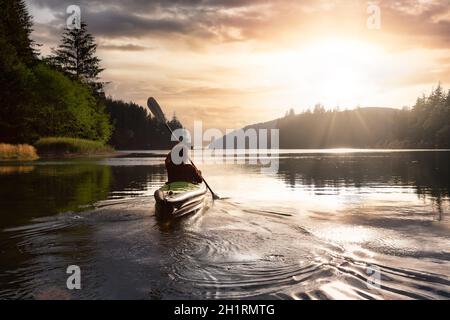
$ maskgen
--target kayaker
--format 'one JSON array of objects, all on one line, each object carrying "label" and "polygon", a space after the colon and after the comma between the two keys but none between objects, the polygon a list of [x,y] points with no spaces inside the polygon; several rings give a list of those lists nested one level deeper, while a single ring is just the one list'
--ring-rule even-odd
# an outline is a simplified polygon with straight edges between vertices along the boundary
[{"label": "kayaker", "polygon": [[195,168],[192,164],[188,163],[182,163],[178,165],[174,164],[171,158],[171,152],[169,152],[165,160],[165,166],[167,171],[168,179],[168,183],[170,183],[178,181],[182,181],[194,183],[200,183],[204,180],[201,175],[201,171]]}]

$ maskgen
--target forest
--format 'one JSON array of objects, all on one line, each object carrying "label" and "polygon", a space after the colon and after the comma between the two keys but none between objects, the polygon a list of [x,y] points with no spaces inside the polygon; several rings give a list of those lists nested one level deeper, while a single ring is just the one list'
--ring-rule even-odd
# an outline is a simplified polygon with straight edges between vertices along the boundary
[{"label": "forest", "polygon": [[[63,29],[59,46],[48,56],[42,57],[39,51],[39,44],[34,42],[31,37],[33,24],[24,0],[0,0],[2,11],[0,18],[0,86],[2,90],[0,96],[0,142],[14,144],[35,144],[41,137],[66,137],[92,140],[107,143],[118,149],[170,148],[171,144],[169,137],[162,126],[150,117],[146,109],[133,103],[118,101],[106,97],[104,91],[104,83],[100,81],[101,61],[96,55],[97,45],[94,38],[88,31],[88,26],[81,22],[81,29]],[[181,123],[175,119],[170,122],[174,128],[181,127]]]},{"label": "forest", "polygon": [[[431,93],[418,98],[413,107],[400,109],[369,107],[341,111],[337,109],[327,110],[319,103],[312,109],[296,114],[293,109],[289,110],[284,117],[267,122],[249,125],[243,128],[244,132],[249,129],[267,129],[267,137],[268,145],[271,145],[270,129],[279,129],[279,149],[354,148],[408,148],[445,149],[450,148],[450,90],[446,93],[440,84]],[[231,137],[235,133],[231,133],[211,143],[209,148],[224,148],[227,137],[234,139],[234,148],[236,148],[237,142],[235,137]],[[248,137],[245,145],[248,149]]]},{"label": "forest", "polygon": [[[93,140],[110,145],[118,149],[168,149],[172,144],[165,128],[152,117],[146,109],[132,102],[126,102],[106,97],[100,75],[103,70],[100,59],[96,55],[97,45],[86,24],[81,22],[81,29],[63,29],[59,46],[49,56],[41,57],[38,44],[31,39],[33,23],[23,0],[0,0],[2,11],[0,18],[0,132],[0,143],[21,144],[34,144],[42,137],[63,137]],[[414,106],[402,109],[380,108],[359,108],[352,110],[327,110],[319,103],[312,109],[297,115],[292,109],[285,117],[261,124],[252,125],[245,128],[280,128],[280,148],[329,148],[342,147],[365,148],[450,148],[450,92],[438,85],[431,93],[418,98]],[[175,117],[170,122],[173,129],[183,126]],[[215,145],[219,146],[221,141],[216,141]]]},{"label": "forest", "polygon": [[[171,142],[171,138],[164,124],[151,117],[146,109],[132,102],[124,102],[120,100],[114,100],[111,98],[106,98],[106,109],[111,119],[114,129],[110,138],[109,143],[117,149],[125,150],[154,149],[167,149],[173,146],[175,142]],[[174,115],[169,124],[172,129],[180,128],[183,126]]]},{"label": "forest", "polygon": [[446,93],[440,84],[431,93],[418,98],[416,104],[411,108],[398,109],[388,108],[357,108],[353,110],[340,111],[336,110],[327,111],[319,103],[311,110],[296,115],[291,111],[283,118],[277,120],[275,125],[280,131],[280,148],[333,148],[342,147],[365,148],[450,148],[450,90]]}]

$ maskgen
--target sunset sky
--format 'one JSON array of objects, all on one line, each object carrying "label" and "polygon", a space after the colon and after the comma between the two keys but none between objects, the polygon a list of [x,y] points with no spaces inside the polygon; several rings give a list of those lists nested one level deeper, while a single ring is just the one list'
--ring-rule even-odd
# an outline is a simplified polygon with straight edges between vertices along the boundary
[{"label": "sunset sky", "polygon": [[104,67],[103,80],[111,82],[105,92],[115,98],[144,105],[148,96],[154,96],[170,117],[175,110],[178,118],[189,128],[194,119],[203,120],[205,127],[234,128],[279,117],[292,107],[299,113],[319,102],[329,109],[337,107],[350,109],[359,106],[401,107],[413,105],[418,96],[429,91],[440,81],[444,87],[450,88],[450,0],[396,0],[373,1],[381,10],[380,29],[368,28],[367,21],[372,15],[367,1],[351,0],[292,0],[266,1],[246,0],[188,1],[100,0],[80,1],[42,0],[27,0],[30,12],[34,18],[34,39],[43,45],[40,50],[45,56],[59,41],[67,18],[66,7],[75,3],[81,7],[81,15],[99,44],[98,53]]}]

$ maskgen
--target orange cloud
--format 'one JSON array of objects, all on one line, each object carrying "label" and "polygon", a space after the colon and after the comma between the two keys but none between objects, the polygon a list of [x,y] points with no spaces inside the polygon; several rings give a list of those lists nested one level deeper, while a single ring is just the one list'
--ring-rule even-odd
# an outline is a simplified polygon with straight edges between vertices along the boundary
[{"label": "orange cloud", "polygon": [[[202,119],[208,127],[230,128],[278,117],[291,107],[302,110],[322,101],[326,107],[385,106],[401,106],[413,104],[416,97],[440,81],[445,86],[450,84],[450,8],[448,0],[382,0],[374,1],[381,9],[381,30],[367,29],[367,0],[314,0],[292,1],[288,0],[258,1],[253,0],[159,1],[80,0],[82,16],[99,44],[98,53],[106,70],[103,74],[104,81],[110,81],[107,92],[115,97],[144,104],[148,96],[155,96],[163,104],[169,115],[175,111],[180,119],[189,126],[195,119]],[[48,0],[32,0],[29,5],[36,22],[33,37],[40,43],[44,43],[43,53],[49,53],[49,47],[56,45],[61,35],[65,20],[65,9],[72,1]]]}]

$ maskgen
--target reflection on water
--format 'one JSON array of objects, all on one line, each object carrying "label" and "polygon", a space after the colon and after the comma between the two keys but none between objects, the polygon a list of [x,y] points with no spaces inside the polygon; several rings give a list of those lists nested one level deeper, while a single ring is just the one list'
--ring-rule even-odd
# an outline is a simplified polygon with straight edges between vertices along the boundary
[{"label": "reflection on water", "polygon": [[33,170],[34,170],[34,166],[30,166],[32,165],[28,166],[0,166],[0,175],[4,175],[17,173],[21,173],[30,172]]},{"label": "reflection on water", "polygon": [[[111,182],[111,175],[110,168],[98,166],[94,164],[80,164],[78,165],[44,165],[35,167],[29,166],[19,166],[15,169],[11,166],[0,169],[0,196],[2,200],[2,212],[0,222],[1,227],[9,226],[10,224],[23,223],[31,217],[36,217],[52,215],[61,212],[76,210],[81,206],[92,204],[99,200],[104,199],[108,196]],[[31,168],[26,170],[23,168]]]},{"label": "reflection on water", "polygon": [[380,192],[384,190],[395,193],[400,190],[388,190],[398,188],[407,189],[410,185],[420,197],[425,199],[427,197],[436,204],[439,214],[438,218],[442,219],[442,197],[448,198],[450,189],[449,158],[448,153],[430,152],[403,152],[405,153],[376,154],[348,154],[324,156],[323,155],[308,157],[292,157],[280,162],[280,176],[294,189],[296,185],[312,187],[316,193],[323,189],[334,190],[339,193],[341,189],[350,186],[357,188],[359,193],[370,192]]},{"label": "reflection on water", "polygon": [[[231,197],[224,201],[209,202],[207,208],[194,216],[168,224],[155,219],[153,193],[166,179],[161,157],[145,156],[86,161],[35,162],[31,165],[0,165],[0,197],[2,201],[0,217],[0,298],[72,299],[99,298],[107,299],[122,298],[154,299],[175,298],[246,298],[335,299],[450,298],[450,247],[449,218],[450,198],[449,152],[363,152],[353,153],[280,152],[279,172],[263,174],[257,165],[203,165],[202,169],[209,182],[220,195]],[[80,265],[82,272],[82,291],[66,290],[66,267],[73,264]],[[379,275],[380,280],[374,282],[374,272]]]}]

